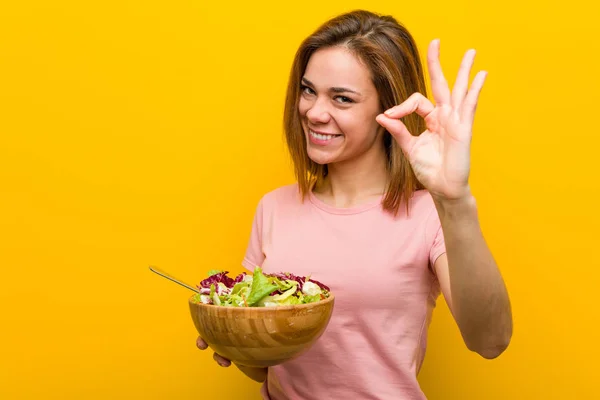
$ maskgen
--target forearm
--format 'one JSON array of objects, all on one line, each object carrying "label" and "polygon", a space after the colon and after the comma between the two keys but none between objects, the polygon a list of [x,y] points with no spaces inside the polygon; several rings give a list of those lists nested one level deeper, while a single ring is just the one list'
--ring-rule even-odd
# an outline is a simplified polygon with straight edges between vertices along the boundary
[{"label": "forearm", "polygon": [[489,248],[486,243],[480,228],[475,200],[471,195],[464,200],[454,201],[436,200],[435,202],[441,222],[445,240],[448,262],[452,308],[453,313],[466,344],[469,348],[487,358],[495,358],[508,346],[512,333],[512,316],[509,298],[503,279]]},{"label": "forearm", "polygon": [[259,382],[263,382],[266,380],[268,368],[259,368],[249,367],[238,365],[236,364],[237,368],[247,376],[253,380]]}]

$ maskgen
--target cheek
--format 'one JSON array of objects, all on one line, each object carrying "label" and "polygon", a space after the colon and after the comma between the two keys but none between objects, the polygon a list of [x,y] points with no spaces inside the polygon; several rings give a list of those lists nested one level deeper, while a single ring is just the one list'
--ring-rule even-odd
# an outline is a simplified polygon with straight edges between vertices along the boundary
[{"label": "cheek", "polygon": [[359,115],[349,112],[339,113],[334,117],[340,129],[348,136],[359,138],[363,136],[367,135],[369,125],[366,120]]},{"label": "cheek", "polygon": [[379,124],[373,119],[363,116],[349,114],[345,115],[340,115],[335,119],[339,127],[351,142],[371,142],[376,137]]}]

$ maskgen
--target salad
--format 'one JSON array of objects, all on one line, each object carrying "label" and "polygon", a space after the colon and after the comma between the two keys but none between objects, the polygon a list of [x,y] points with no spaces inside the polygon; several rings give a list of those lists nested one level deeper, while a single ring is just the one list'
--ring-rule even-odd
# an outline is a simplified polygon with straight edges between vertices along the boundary
[{"label": "salad", "polygon": [[309,277],[303,277],[288,273],[265,274],[260,267],[256,267],[251,275],[244,272],[233,278],[228,275],[228,271],[210,270],[207,278],[202,280],[198,286],[199,292],[192,300],[196,302],[221,306],[244,307],[267,307],[313,303],[329,297],[330,291],[329,287]]}]

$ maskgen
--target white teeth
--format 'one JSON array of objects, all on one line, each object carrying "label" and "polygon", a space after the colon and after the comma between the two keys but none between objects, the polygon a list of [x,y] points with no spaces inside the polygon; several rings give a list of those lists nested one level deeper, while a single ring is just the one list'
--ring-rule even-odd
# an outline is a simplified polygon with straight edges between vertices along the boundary
[{"label": "white teeth", "polygon": [[325,135],[316,133],[311,130],[310,131],[310,135],[319,140],[324,140],[326,141],[331,140],[338,135]]}]

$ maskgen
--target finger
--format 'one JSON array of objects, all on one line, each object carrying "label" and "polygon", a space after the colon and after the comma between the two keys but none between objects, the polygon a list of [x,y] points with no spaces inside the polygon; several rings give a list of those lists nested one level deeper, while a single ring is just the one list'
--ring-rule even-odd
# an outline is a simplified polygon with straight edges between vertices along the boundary
[{"label": "finger", "polygon": [[439,57],[440,51],[440,39],[435,39],[430,43],[428,51],[428,66],[430,74],[432,91],[435,100],[437,104],[449,104],[450,100],[450,91],[442,70]]},{"label": "finger", "polygon": [[414,112],[424,118],[432,112],[435,108],[431,101],[421,94],[417,92],[413,94],[407,99],[399,105],[393,107],[385,111],[385,115],[391,118],[401,118]]},{"label": "finger", "polygon": [[487,75],[487,71],[481,71],[476,75],[463,103],[462,108],[460,111],[460,116],[462,121],[466,121],[473,122],[480,94]]},{"label": "finger", "polygon": [[410,151],[416,138],[412,136],[408,129],[406,127],[404,123],[398,119],[390,118],[383,114],[381,114],[376,117],[376,121],[388,131],[395,139],[406,154],[410,153]]},{"label": "finger", "polygon": [[209,347],[208,346],[207,343],[200,337],[198,337],[196,343],[196,344],[199,349],[204,350]]},{"label": "finger", "polygon": [[225,367],[229,367],[231,364],[230,360],[228,360],[224,358],[216,353],[214,353],[213,356],[213,358],[220,366]]},{"label": "finger", "polygon": [[467,51],[462,60],[454,87],[451,95],[452,99],[452,105],[455,109],[459,109],[462,104],[467,93],[470,75],[476,52],[472,49]]}]

